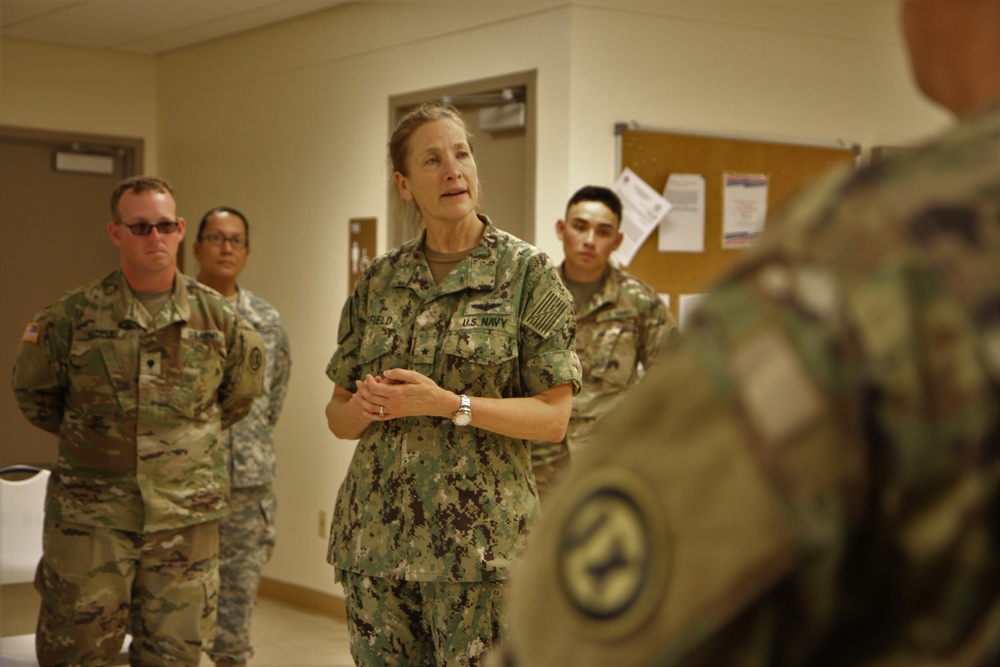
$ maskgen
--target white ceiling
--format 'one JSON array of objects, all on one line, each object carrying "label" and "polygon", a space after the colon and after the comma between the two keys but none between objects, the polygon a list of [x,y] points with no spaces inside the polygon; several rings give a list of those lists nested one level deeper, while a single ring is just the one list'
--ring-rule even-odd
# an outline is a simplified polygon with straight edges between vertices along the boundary
[{"label": "white ceiling", "polygon": [[[0,37],[38,41],[151,55],[162,53],[330,8],[353,0],[0,0]],[[896,0],[579,0],[582,5],[605,6],[656,13],[676,18],[737,25],[751,29],[789,31],[841,39],[892,42],[898,38],[896,26]],[[452,0],[452,11],[467,11],[470,5]],[[536,0],[540,6],[560,5],[564,0]],[[512,0],[463,0],[467,2],[508,2]]]},{"label": "white ceiling", "polygon": [[0,37],[29,40],[152,55],[188,46],[326,9],[350,0],[0,0]]}]

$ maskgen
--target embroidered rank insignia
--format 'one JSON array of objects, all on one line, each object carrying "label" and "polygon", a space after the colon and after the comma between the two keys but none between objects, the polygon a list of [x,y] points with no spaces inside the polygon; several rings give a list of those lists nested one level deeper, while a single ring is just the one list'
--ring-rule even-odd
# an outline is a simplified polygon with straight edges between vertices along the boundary
[{"label": "embroidered rank insignia", "polygon": [[140,374],[150,376],[160,376],[162,373],[162,352],[154,351],[147,351],[140,354]]},{"label": "embroidered rank insignia", "polygon": [[21,338],[22,342],[37,344],[40,338],[40,325],[36,322],[29,322],[26,326]]}]

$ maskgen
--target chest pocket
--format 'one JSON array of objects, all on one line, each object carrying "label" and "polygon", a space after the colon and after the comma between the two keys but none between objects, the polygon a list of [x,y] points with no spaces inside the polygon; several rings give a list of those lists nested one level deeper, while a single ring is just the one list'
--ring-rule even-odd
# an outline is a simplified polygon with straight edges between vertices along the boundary
[{"label": "chest pocket", "polygon": [[368,373],[380,377],[385,370],[397,367],[406,367],[401,361],[396,353],[397,338],[395,333],[390,329],[381,327],[367,327],[359,351],[359,358],[362,365],[361,378]]},{"label": "chest pocket", "polygon": [[195,417],[215,406],[217,391],[222,381],[223,369],[227,354],[224,335],[217,331],[204,332],[183,329],[179,345],[178,359],[163,358],[158,353],[159,345],[140,352],[140,379],[148,381],[166,393],[167,401],[180,412]]},{"label": "chest pocket", "polygon": [[447,387],[456,391],[463,390],[480,396],[506,397],[519,395],[517,364],[518,348],[516,339],[503,330],[463,330],[447,332],[442,348],[445,355],[444,381]]},{"label": "chest pocket", "polygon": [[71,390],[69,406],[78,412],[95,415],[104,415],[125,412],[135,408],[134,388],[136,366],[127,362],[135,355],[136,341],[130,338],[109,337],[86,340],[74,340],[71,346],[69,360],[71,371],[68,375]]},{"label": "chest pocket", "polygon": [[600,338],[596,342],[593,359],[592,376],[596,379],[612,383],[617,385],[626,386],[636,372],[636,366],[638,357],[636,348],[637,340],[635,329],[631,322],[618,322],[607,327]]}]

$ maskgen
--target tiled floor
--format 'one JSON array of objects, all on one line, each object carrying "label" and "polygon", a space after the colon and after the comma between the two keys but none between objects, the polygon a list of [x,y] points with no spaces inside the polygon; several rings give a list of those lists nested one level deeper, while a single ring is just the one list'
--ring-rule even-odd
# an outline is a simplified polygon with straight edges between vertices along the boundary
[{"label": "tiled floor", "polygon": [[[329,615],[309,611],[271,598],[261,597],[255,609],[252,632],[255,655],[249,662],[249,667],[352,667],[347,627],[344,621]],[[15,617],[22,617],[23,623],[16,626],[11,623],[4,623],[3,635],[30,633],[22,638],[0,642],[0,667],[35,664],[33,645],[30,635],[37,615],[37,595],[30,587],[24,600],[18,598],[8,589],[1,606],[11,612],[3,617],[8,621]],[[212,661],[204,653],[198,667],[213,667]],[[17,614],[16,606],[22,607]]]},{"label": "tiled floor", "polygon": [[[315,613],[268,598],[261,597],[254,612],[252,633],[255,656],[247,663],[251,667],[350,667],[354,665],[350,653],[347,627],[344,621],[325,614]],[[204,655],[199,666],[212,667],[212,661]]]},{"label": "tiled floor", "polygon": [[[249,662],[249,667],[353,667],[346,624],[344,620],[331,615],[307,610],[270,597],[260,597],[255,610],[252,633],[255,655]],[[8,584],[0,587],[0,667],[37,667],[34,650],[33,633],[38,613],[38,596],[30,584]],[[209,657],[203,654],[198,667],[214,667]],[[115,665],[128,665],[127,654],[122,653]],[[490,665],[499,664],[494,661],[486,661]]]}]

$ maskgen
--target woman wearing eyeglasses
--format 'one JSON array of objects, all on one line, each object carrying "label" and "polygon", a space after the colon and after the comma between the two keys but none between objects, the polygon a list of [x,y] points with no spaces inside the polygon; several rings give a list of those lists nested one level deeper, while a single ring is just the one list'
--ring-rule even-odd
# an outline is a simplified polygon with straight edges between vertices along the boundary
[{"label": "woman wearing eyeglasses", "polygon": [[219,591],[216,638],[207,651],[217,667],[244,667],[253,655],[251,640],[252,619],[263,567],[270,561],[276,542],[275,518],[277,499],[273,484],[276,476],[276,451],[272,432],[280,416],[290,379],[291,357],[289,338],[278,311],[270,302],[236,282],[249,259],[249,221],[238,209],[220,205],[206,212],[199,223],[193,252],[198,264],[198,280],[219,292],[260,333],[266,348],[264,390],[247,416],[225,432],[223,437],[231,479],[230,514],[220,522]]},{"label": "woman wearing eyeglasses", "polygon": [[27,324],[18,349],[13,384],[19,408],[34,425],[59,435],[58,456],[48,486],[43,553],[37,583],[42,599],[36,646],[40,665],[110,664],[118,654],[127,626],[133,638],[130,650],[131,665],[199,665],[201,644],[213,638],[217,591],[218,521],[227,511],[229,485],[220,432],[244,416],[262,387],[264,350],[262,341],[215,292],[176,271],[176,253],[185,231],[168,183],[155,177],[134,177],[120,182],[112,196],[108,235],[120,251],[121,267],[102,279],[65,294]]}]

